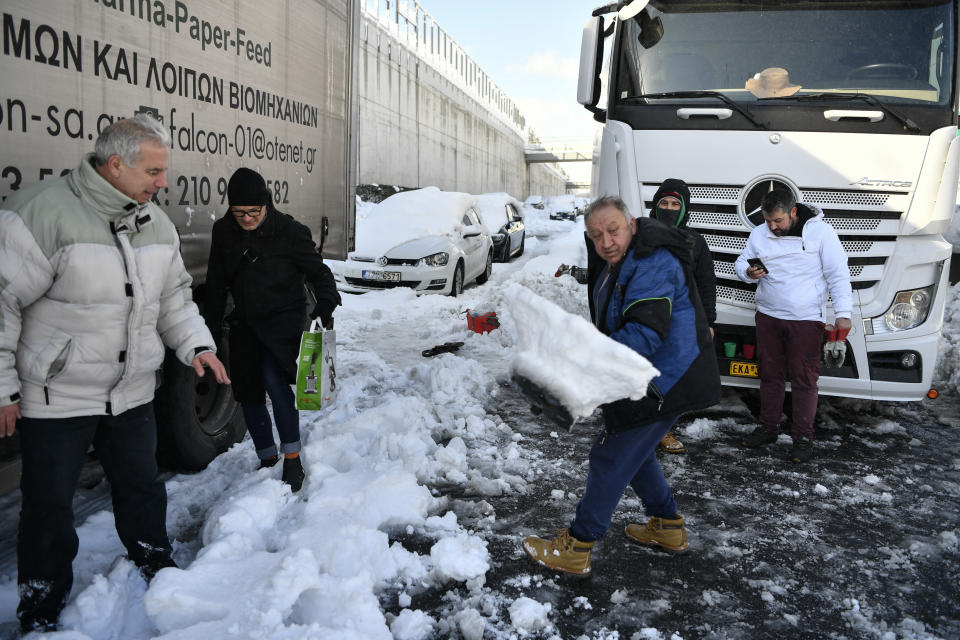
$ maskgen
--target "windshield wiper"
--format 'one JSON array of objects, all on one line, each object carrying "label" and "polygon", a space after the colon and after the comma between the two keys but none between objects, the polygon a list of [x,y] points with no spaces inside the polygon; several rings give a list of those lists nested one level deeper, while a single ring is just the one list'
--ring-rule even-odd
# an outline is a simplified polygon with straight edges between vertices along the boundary
[{"label": "windshield wiper", "polygon": [[809,101],[834,100],[850,101],[861,100],[880,109],[901,123],[903,128],[913,133],[920,133],[920,127],[909,118],[901,114],[890,106],[883,103],[874,96],[869,94],[845,92],[826,92],[822,93],[816,93],[758,99],[763,101],[774,100]]},{"label": "windshield wiper", "polygon": [[742,115],[758,128],[767,128],[759,122],[747,109],[738,104],[723,93],[716,91],[705,91],[679,91],[660,93],[652,93],[628,96],[622,99],[624,101],[645,101],[649,99],[663,99],[678,98],[682,99],[691,98],[713,98],[721,100],[733,109]]}]

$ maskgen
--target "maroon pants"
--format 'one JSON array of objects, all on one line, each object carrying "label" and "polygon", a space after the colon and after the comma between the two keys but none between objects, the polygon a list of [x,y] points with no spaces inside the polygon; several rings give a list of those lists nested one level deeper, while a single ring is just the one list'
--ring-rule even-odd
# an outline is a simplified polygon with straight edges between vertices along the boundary
[{"label": "maroon pants", "polygon": [[792,397],[793,438],[813,438],[813,423],[816,412],[818,397],[818,382],[821,364],[821,347],[824,330],[824,323],[817,321],[782,320],[757,312],[755,317],[759,366],[761,406],[760,423],[770,431],[778,431],[784,400],[786,373],[789,367]]}]

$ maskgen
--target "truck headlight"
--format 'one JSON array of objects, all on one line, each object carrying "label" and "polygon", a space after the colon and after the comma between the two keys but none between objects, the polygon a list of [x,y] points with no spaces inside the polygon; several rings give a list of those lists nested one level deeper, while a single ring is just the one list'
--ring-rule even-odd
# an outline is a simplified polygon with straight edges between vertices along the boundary
[{"label": "truck headlight", "polygon": [[449,255],[447,252],[439,252],[420,259],[417,266],[444,266],[448,263]]},{"label": "truck headlight", "polygon": [[864,324],[866,335],[891,333],[911,329],[920,325],[925,321],[928,315],[933,297],[935,284],[924,288],[901,291],[897,293],[891,305],[882,316],[866,319]]}]

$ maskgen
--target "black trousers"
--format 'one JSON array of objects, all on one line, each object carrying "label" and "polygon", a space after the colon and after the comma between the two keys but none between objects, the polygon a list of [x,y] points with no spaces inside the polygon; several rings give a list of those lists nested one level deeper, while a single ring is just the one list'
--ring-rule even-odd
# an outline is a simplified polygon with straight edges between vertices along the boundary
[{"label": "black trousers", "polygon": [[22,461],[21,489],[22,499],[17,543],[19,602],[17,614],[22,623],[43,620],[55,622],[68,597],[73,581],[72,562],[78,552],[78,539],[74,526],[72,503],[76,485],[90,444],[94,445],[110,485],[117,532],[131,559],[138,566],[169,563],[172,550],[166,530],[166,489],[157,477],[156,448],[156,422],[152,402],[114,416],[100,415],[55,419],[23,419],[19,421]]}]

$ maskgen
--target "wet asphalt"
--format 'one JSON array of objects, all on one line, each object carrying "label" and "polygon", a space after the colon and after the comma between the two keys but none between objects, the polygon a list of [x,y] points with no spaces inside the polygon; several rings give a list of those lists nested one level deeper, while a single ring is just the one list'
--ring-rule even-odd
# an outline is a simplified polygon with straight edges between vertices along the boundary
[{"label": "wet asphalt", "polygon": [[[787,459],[788,438],[758,450],[746,450],[739,442],[756,424],[757,392],[726,389],[722,403],[708,410],[682,417],[674,431],[687,446],[685,455],[661,454],[660,459],[686,521],[691,548],[686,555],[676,556],[641,547],[622,535],[626,523],[646,521],[641,503],[628,488],[609,531],[593,553],[593,575],[583,580],[536,566],[518,547],[523,535],[550,536],[570,522],[585,481],[587,451],[601,427],[597,416],[551,438],[555,426],[530,412],[522,396],[505,384],[495,410],[539,455],[526,491],[486,499],[494,513],[469,507],[476,502],[448,487],[460,520],[487,539],[494,567],[487,574],[485,592],[493,602],[525,596],[551,605],[551,628],[526,637],[634,638],[642,629],[657,629],[662,637],[709,638],[960,638],[960,399],[943,395],[936,401],[899,404],[821,397],[815,433],[815,456],[811,464],[797,465]],[[442,617],[463,604],[453,592],[437,590],[431,615]],[[509,619],[503,616],[492,637],[510,637]],[[474,606],[485,601],[460,589],[460,595]],[[564,491],[564,499],[550,497],[554,490]],[[419,597],[419,607],[432,600]]]}]

